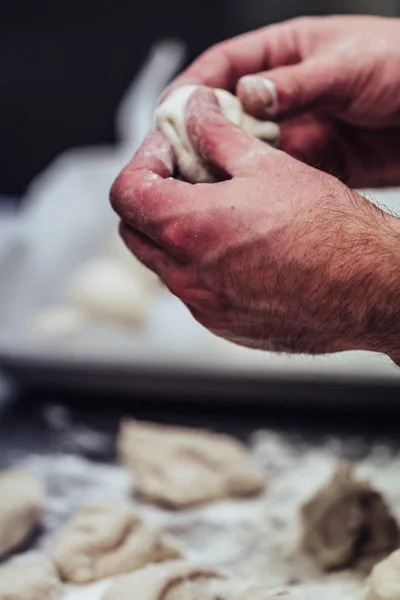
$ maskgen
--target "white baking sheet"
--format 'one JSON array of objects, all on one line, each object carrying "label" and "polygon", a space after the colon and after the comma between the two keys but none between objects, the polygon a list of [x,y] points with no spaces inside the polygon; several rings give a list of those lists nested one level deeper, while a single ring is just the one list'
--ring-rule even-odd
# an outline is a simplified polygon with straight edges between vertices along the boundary
[{"label": "white baking sheet", "polygon": [[[0,239],[0,366],[25,369],[66,368],[77,367],[82,375],[87,364],[90,368],[122,365],[133,372],[166,370],[178,379],[186,374],[195,372],[210,378],[221,374],[233,378],[245,375],[267,380],[277,376],[288,378],[323,378],[367,380],[382,379],[389,382],[400,382],[399,372],[387,357],[369,353],[353,352],[320,357],[290,356],[244,349],[215,338],[196,323],[182,304],[165,290],[159,293],[149,320],[145,326],[137,329],[99,323],[88,325],[72,335],[44,340],[33,333],[29,324],[38,311],[64,301],[67,283],[78,266],[90,258],[103,253],[116,227],[117,220],[109,207],[108,192],[114,178],[139,145],[151,124],[154,107],[161,90],[183,61],[184,49],[180,43],[168,41],[157,45],[123,101],[117,116],[116,125],[120,142],[114,147],[88,148],[69,151],[54,161],[47,170],[36,179],[29,190],[22,212]],[[377,200],[393,209],[400,205],[400,192],[395,189],[373,195]]]}]

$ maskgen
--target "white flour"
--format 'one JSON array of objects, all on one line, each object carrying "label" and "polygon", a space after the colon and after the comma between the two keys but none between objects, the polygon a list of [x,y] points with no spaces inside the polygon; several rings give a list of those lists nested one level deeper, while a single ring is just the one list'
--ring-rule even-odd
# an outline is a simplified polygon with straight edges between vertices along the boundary
[{"label": "white flour", "polygon": [[[359,600],[364,582],[353,573],[347,572],[326,576],[319,573],[307,558],[298,552],[298,513],[300,505],[325,483],[332,473],[343,450],[337,443],[327,443],[317,448],[293,445],[274,432],[263,431],[254,434],[252,446],[255,459],[264,469],[270,481],[266,495],[254,500],[220,502],[195,509],[171,512],[133,499],[142,512],[179,540],[188,558],[218,566],[242,582],[258,582],[272,588],[290,588],[289,600]],[[36,473],[45,485],[47,496],[47,506],[45,522],[46,533],[37,545],[41,551],[48,547],[50,533],[59,527],[76,507],[92,501],[102,501],[129,497],[131,485],[128,474],[120,467],[94,463],[75,455],[61,454],[54,456],[29,456],[20,464]],[[391,456],[386,447],[374,446],[369,457],[359,464],[358,473],[371,479],[376,487],[383,492],[396,516],[400,519],[400,456]],[[65,600],[100,600],[109,582],[104,582],[83,588],[72,588],[65,594]]]}]

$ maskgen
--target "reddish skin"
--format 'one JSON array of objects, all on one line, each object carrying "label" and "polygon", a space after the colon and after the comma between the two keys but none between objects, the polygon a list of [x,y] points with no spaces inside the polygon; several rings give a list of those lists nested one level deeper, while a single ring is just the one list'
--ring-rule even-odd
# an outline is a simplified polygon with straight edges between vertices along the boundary
[{"label": "reddish skin", "polygon": [[254,139],[221,116],[214,93],[202,88],[190,100],[187,117],[188,131],[193,143],[204,159],[227,174],[227,180],[214,184],[193,185],[173,179],[174,157],[170,145],[160,133],[152,132],[142,148],[118,177],[111,190],[111,202],[122,220],[121,234],[126,244],[137,257],[162,278],[170,290],[184,302],[198,321],[218,335],[245,346],[291,352],[323,353],[353,349],[374,350],[391,354],[396,360],[400,346],[399,325],[400,319],[399,222],[396,218],[385,214],[332,176],[308,166],[285,153]]},{"label": "reddish skin", "polygon": [[[203,54],[173,84],[170,89],[189,83],[196,83],[236,91],[247,111],[258,116],[286,119],[282,126],[281,148],[293,156],[334,175],[352,187],[380,187],[400,184],[400,45],[400,20],[366,16],[301,18],[270,26],[216,45]],[[268,98],[259,94],[241,78],[252,74],[258,74],[276,83],[277,103],[275,108],[268,103]]]}]

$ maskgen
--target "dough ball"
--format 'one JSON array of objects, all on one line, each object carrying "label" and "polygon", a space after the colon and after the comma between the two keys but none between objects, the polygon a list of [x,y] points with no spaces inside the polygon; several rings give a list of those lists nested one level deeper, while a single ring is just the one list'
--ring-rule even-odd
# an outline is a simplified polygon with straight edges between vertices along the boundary
[{"label": "dough ball", "polygon": [[72,303],[92,317],[119,323],[135,325],[141,324],[146,321],[149,315],[149,308],[151,297],[147,288],[141,281],[134,277],[127,267],[118,260],[111,258],[100,258],[85,265],[78,270],[72,280],[69,293]]},{"label": "dough ball", "polygon": [[290,600],[291,596],[288,591],[284,590],[273,591],[263,587],[250,587],[239,593],[234,594],[226,600]]},{"label": "dough ball", "polygon": [[397,551],[376,565],[375,565],[367,582],[367,588],[365,598],[365,600],[400,600],[400,550]]},{"label": "dough ball", "polygon": [[31,322],[31,329],[34,334],[40,337],[48,339],[67,336],[80,331],[86,323],[85,314],[78,309],[74,307],[66,305],[57,305],[46,308],[34,316]]},{"label": "dough ball", "polygon": [[302,522],[303,528],[302,545],[306,552],[312,555],[319,567],[326,571],[343,568],[352,567],[367,571],[377,562],[397,548],[399,540],[399,530],[398,525],[381,494],[373,489],[369,482],[355,480],[351,466],[344,465],[339,468],[330,482],[324,487],[308,502],[302,507]]},{"label": "dough ball", "polygon": [[181,561],[170,563],[164,563],[160,565],[151,565],[129,576],[119,578],[105,593],[103,600],[212,600],[218,600],[218,596],[212,594],[208,589],[209,585],[222,577],[214,569],[196,565]]},{"label": "dough ball", "polygon": [[6,564],[0,568],[0,600],[56,600],[61,597],[61,585],[54,568],[50,561],[44,559],[33,562]]},{"label": "dough ball", "polygon": [[252,464],[250,456],[245,446],[237,440],[229,436],[203,431],[178,427],[169,427],[132,420],[126,420],[121,425],[118,441],[119,454],[122,463],[133,472],[135,487],[143,496],[152,501],[176,508],[189,506],[224,498],[258,494],[264,490],[266,482],[262,473]]},{"label": "dough ball", "polygon": [[71,518],[64,528],[55,537],[52,549],[52,557],[63,580],[79,584],[87,583],[139,569],[149,563],[178,558],[182,555],[177,547],[158,530],[144,521],[128,503],[113,503],[111,504],[94,504],[80,509]]},{"label": "dough ball", "polygon": [[5,555],[12,551],[17,549],[25,543],[39,526],[41,522],[43,509],[43,493],[39,483],[35,477],[28,472],[15,470],[0,471],[0,557]]},{"label": "dough ball", "polygon": [[[167,137],[174,149],[180,174],[186,180],[193,183],[209,183],[217,181],[218,177],[211,171],[209,167],[196,152],[189,138],[186,128],[185,113],[188,102],[193,93],[200,86],[191,85],[181,87],[173,91],[156,110],[155,117],[156,127]],[[279,137],[279,127],[276,123],[259,120],[245,113],[239,99],[227,91],[220,89],[215,89],[216,96],[223,114],[235,124],[239,126],[255,137],[271,143],[276,143]]]},{"label": "dough ball", "polygon": [[246,587],[239,593],[237,592],[238,582],[227,579],[219,572],[209,567],[201,566],[182,561],[176,561],[172,563],[164,563],[160,565],[151,565],[129,576],[121,577],[109,588],[104,596],[103,600],[226,600],[277,600],[286,595],[283,591],[276,592],[260,587]]}]

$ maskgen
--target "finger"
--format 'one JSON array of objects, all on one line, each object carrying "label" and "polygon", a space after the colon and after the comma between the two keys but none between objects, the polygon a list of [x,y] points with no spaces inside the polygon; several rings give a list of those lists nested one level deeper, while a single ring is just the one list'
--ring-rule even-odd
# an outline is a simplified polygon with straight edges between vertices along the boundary
[{"label": "finger", "polygon": [[183,182],[171,178],[174,168],[174,154],[171,146],[164,136],[159,132],[152,132],[131,161],[123,170],[113,184],[110,193],[110,201],[115,211],[125,223],[146,235],[158,244],[160,240],[160,227],[172,214],[179,215],[181,204],[186,206],[186,201],[191,195],[191,186]]},{"label": "finger", "polygon": [[246,111],[260,117],[286,117],[290,115],[297,115],[312,109],[322,109],[340,107],[344,106],[350,92],[348,83],[351,78],[351,67],[341,64],[340,60],[334,60],[322,57],[308,59],[296,65],[282,67],[256,75],[244,77],[238,82],[237,93]]},{"label": "finger", "polygon": [[150,132],[141,146],[129,164],[125,167],[124,171],[143,170],[147,170],[153,172],[161,177],[166,178],[172,176],[175,168],[174,159],[175,161],[173,148],[167,139],[161,132],[155,130]]},{"label": "finger", "polygon": [[170,267],[172,260],[164,251],[141,233],[136,231],[128,225],[122,222],[121,221],[119,228],[120,235],[128,249],[132,252],[141,263],[154,272],[160,277],[163,278]]},{"label": "finger", "polygon": [[166,241],[165,231],[172,229],[181,215],[188,212],[188,204],[192,195],[192,185],[173,179],[164,179],[152,171],[144,170],[124,170],[113,185],[111,193],[111,202],[114,209],[124,222],[151,239],[158,245],[168,249],[167,245],[172,245],[172,241]]},{"label": "finger", "polygon": [[201,88],[193,94],[188,104],[186,116],[187,129],[191,142],[204,160],[231,176],[242,176],[249,175],[257,170],[261,159],[265,159],[273,152],[272,148],[256,139],[224,117],[221,112],[218,102],[214,93],[206,88]]},{"label": "finger", "polygon": [[299,52],[294,33],[295,27],[295,21],[290,21],[283,23],[263,28],[259,30],[239,36],[214,46],[204,53],[181,75],[168,87],[163,97],[174,89],[183,85],[196,84],[225,89],[233,91],[239,78],[246,74],[259,72],[267,68],[272,68],[283,65],[292,64],[299,60]]}]

